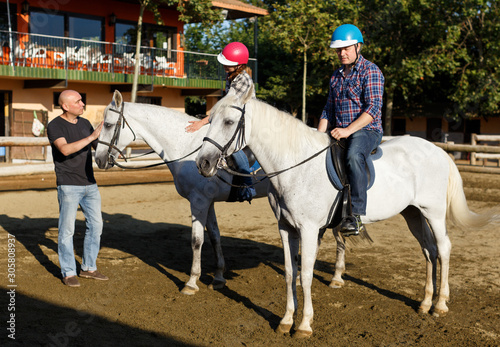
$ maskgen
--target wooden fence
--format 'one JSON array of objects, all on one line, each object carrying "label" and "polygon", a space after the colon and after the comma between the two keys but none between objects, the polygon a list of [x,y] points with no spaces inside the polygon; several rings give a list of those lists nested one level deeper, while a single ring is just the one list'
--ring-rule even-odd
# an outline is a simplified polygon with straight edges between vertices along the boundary
[{"label": "wooden fence", "polygon": [[[481,160],[484,165],[484,160],[488,160],[490,159],[497,160],[497,166],[500,167],[500,153],[493,152],[495,153],[480,151],[482,152],[471,152],[470,161],[471,165],[477,165],[477,159]],[[493,143],[494,147],[500,146],[500,135],[484,135],[472,134],[471,139],[471,145],[476,146],[478,142],[484,142]]]},{"label": "wooden fence", "polygon": [[[500,168],[496,167],[491,167],[479,166],[472,164],[473,158],[475,158],[474,164],[479,159],[500,159],[500,146],[470,144],[461,144],[434,142],[434,144],[449,153],[454,152],[464,152],[471,153],[471,165],[458,164],[460,170],[464,171],[490,173],[500,173]],[[50,145],[47,137],[29,138],[31,137],[0,137],[0,147],[17,146],[48,146]],[[28,174],[32,173],[28,167],[35,167],[40,164],[33,165],[23,165],[26,167],[16,171],[12,169],[8,171],[5,167],[0,167],[0,176],[23,174]],[[473,138],[476,142],[479,141],[498,142],[500,145],[500,135],[479,135],[473,134]],[[130,149],[149,148],[145,142],[141,141],[133,141],[128,148],[129,153]],[[389,140],[392,137],[383,137],[383,141]],[[49,168],[53,171],[53,163]],[[156,156],[153,157],[158,160]]]}]

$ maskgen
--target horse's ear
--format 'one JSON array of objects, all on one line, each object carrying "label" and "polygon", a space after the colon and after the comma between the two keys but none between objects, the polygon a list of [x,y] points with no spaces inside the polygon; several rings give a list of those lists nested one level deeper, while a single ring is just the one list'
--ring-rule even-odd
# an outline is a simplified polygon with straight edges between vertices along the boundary
[{"label": "horse's ear", "polygon": [[123,98],[121,94],[118,90],[115,90],[112,101],[113,101],[116,107],[116,108],[120,108],[123,102]]},{"label": "horse's ear", "polygon": [[242,103],[243,105],[247,103],[253,97],[254,93],[254,84],[252,83],[245,94],[242,97]]}]

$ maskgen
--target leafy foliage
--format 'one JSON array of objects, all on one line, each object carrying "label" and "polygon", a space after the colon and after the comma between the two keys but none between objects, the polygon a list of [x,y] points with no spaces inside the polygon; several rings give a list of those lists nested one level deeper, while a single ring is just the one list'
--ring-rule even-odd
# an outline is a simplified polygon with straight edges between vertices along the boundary
[{"label": "leafy foliage", "polygon": [[[305,94],[307,98],[307,114],[319,116],[326,100],[329,79],[334,69],[338,67],[338,59],[329,45],[330,35],[339,24],[353,23],[362,30],[365,41],[362,54],[381,68],[386,79],[386,98],[399,109],[438,103],[446,105],[447,110],[445,116],[456,121],[465,118],[500,115],[500,6],[497,1],[479,0],[364,0],[321,1],[317,0],[250,0],[253,5],[266,7],[271,15],[259,18],[258,57],[259,65],[258,76],[259,88],[257,92],[258,97],[298,115],[303,104],[301,84],[306,60],[307,70]],[[207,29],[206,23],[197,25],[186,31],[186,37],[190,42],[190,47],[196,47],[201,51],[217,53],[230,41],[238,40],[246,44],[253,53],[253,35],[254,23],[248,20],[238,20],[228,24],[214,23]]]}]

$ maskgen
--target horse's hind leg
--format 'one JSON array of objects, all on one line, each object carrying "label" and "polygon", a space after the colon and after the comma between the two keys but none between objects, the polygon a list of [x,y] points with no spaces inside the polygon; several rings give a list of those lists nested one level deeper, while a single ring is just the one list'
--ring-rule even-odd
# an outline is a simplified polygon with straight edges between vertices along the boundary
[{"label": "horse's hind leg", "polygon": [[424,292],[424,298],[420,305],[419,310],[420,313],[428,313],[432,306],[433,295],[436,289],[437,250],[436,243],[434,242],[434,238],[426,220],[419,209],[413,206],[409,206],[401,213],[405,219],[410,230],[418,241],[421,247],[426,260],[426,280]]},{"label": "horse's hind leg", "polygon": [[428,218],[429,224],[433,231],[433,234],[437,244],[438,253],[440,264],[440,287],[438,299],[433,314],[436,316],[444,316],[449,310],[447,306],[447,302],[449,299],[449,285],[448,281],[449,273],[449,265],[451,249],[451,243],[447,233],[445,219],[432,219]]},{"label": "horse's hind leg", "polygon": [[220,233],[215,213],[214,204],[212,203],[209,209],[208,213],[206,226],[216,258],[216,268],[213,281],[209,286],[210,289],[221,289],[226,285],[226,280],[224,279],[225,263],[221,245]]}]

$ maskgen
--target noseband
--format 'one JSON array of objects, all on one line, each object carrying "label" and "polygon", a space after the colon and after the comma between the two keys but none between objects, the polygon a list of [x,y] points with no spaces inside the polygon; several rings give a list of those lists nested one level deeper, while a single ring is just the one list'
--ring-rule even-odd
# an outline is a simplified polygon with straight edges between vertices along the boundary
[{"label": "noseband", "polygon": [[99,140],[98,143],[108,146],[107,158],[107,162],[111,165],[117,165],[119,166],[115,159],[115,156],[111,153],[114,148],[122,157],[126,161],[126,157],[118,147],[116,146],[118,142],[121,130],[127,125],[132,132],[134,136],[134,141],[136,140],[136,136],[134,132],[128,123],[124,116],[124,102],[122,102],[122,105],[119,111],[111,108],[108,110],[118,113],[119,117],[115,127],[113,135],[109,143]]},{"label": "noseband", "polygon": [[218,161],[217,167],[220,168],[222,167],[222,163],[228,155],[227,152],[229,148],[236,139],[239,134],[240,136],[236,145],[236,151],[244,147],[245,135],[245,109],[246,105],[243,106],[243,108],[231,105],[230,107],[235,109],[241,112],[240,118],[234,133],[231,138],[225,146],[221,146],[220,144],[213,140],[208,137],[204,137],[203,140],[208,142],[212,144],[221,151],[220,157]]}]

